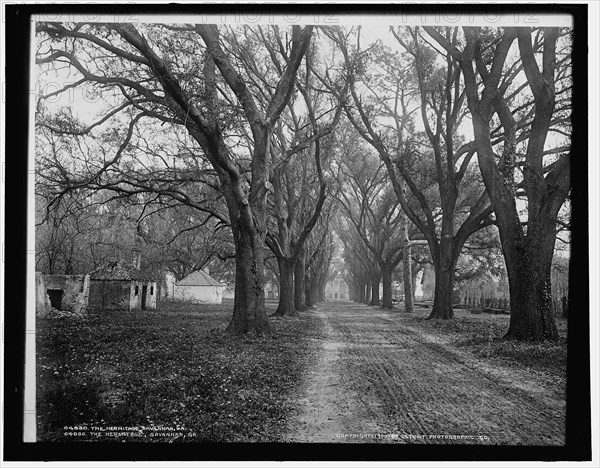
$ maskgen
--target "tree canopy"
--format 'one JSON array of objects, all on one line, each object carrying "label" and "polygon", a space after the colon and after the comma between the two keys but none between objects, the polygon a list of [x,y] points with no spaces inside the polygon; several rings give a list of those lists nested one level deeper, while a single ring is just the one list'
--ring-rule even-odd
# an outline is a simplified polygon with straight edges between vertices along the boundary
[{"label": "tree canopy", "polygon": [[557,339],[549,297],[557,232],[568,243],[571,141],[572,29],[551,27],[513,28],[391,26],[378,32],[368,27],[230,24],[37,22],[36,75],[40,89],[36,109],[37,266],[47,272],[82,273],[143,244],[145,266],[179,278],[212,264],[235,284],[234,308],[229,333],[272,335],[265,307],[265,267],[273,270],[281,294],[277,315],[294,315],[321,300],[334,263],[345,261],[345,272],[354,299],[380,305],[379,286],[383,282],[383,307],[392,308],[392,285],[396,269],[402,262],[405,297],[412,300],[414,276],[423,262],[431,262],[435,272],[435,296],[430,318],[452,319],[454,285],[479,270],[505,269],[510,287],[511,323],[507,339]]}]

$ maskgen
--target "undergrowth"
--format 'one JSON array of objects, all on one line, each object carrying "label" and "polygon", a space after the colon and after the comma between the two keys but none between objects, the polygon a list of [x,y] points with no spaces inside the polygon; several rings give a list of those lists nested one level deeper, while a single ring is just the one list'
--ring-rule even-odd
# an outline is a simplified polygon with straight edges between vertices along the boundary
[{"label": "undergrowth", "polygon": [[171,302],[163,305],[161,311],[105,312],[80,318],[37,319],[37,388],[38,436],[41,441],[73,440],[158,441],[277,441],[286,429],[286,416],[294,407],[294,397],[306,365],[309,352],[308,338],[318,320],[309,314],[282,320],[271,320],[278,338],[233,337],[223,332],[232,314],[232,305],[212,306]]}]

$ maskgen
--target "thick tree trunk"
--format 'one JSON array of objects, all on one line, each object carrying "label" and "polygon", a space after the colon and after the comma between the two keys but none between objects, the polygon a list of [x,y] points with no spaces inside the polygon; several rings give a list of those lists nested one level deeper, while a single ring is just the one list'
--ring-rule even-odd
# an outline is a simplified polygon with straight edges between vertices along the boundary
[{"label": "thick tree trunk", "polygon": [[364,289],[365,291],[364,297],[362,302],[366,304],[369,304],[371,299],[372,290],[371,283],[367,282],[366,281]]},{"label": "thick tree trunk", "polygon": [[294,282],[293,267],[289,260],[284,258],[278,258],[279,276],[279,302],[277,310],[273,315],[276,316],[293,316],[297,314],[294,306]]},{"label": "thick tree trunk", "polygon": [[427,319],[451,319],[454,317],[453,310],[453,298],[452,296],[454,284],[454,272],[457,259],[456,253],[460,251],[460,248],[456,248],[451,238],[442,235],[437,255],[437,262],[434,257],[435,280],[434,303],[432,311]]},{"label": "thick tree trunk", "polygon": [[371,282],[371,299],[369,305],[374,306],[379,306],[380,304],[379,285],[380,287],[380,278],[378,275],[377,277],[373,276]]},{"label": "thick tree trunk", "polygon": [[429,319],[451,319],[454,317],[453,313],[452,300],[453,276],[453,271],[443,270],[439,268],[435,270],[435,283],[434,302],[433,309],[428,318]]},{"label": "thick tree trunk", "polygon": [[530,232],[528,240],[523,240],[517,249],[518,255],[512,255],[506,264],[509,281],[511,314],[509,328],[505,338],[510,339],[533,341],[549,340],[554,341],[558,339],[558,333],[552,309],[551,280],[551,269],[552,255],[554,248],[554,231],[549,229],[549,233],[537,232]]},{"label": "thick tree trunk", "polygon": [[562,317],[564,318],[568,318],[569,313],[568,315],[569,307],[568,300],[567,296],[563,296],[561,299],[562,307]]},{"label": "thick tree trunk", "polygon": [[305,274],[306,270],[305,261],[305,253],[303,248],[298,257],[294,266],[294,305],[297,312],[301,311],[305,311],[307,308],[305,294]]},{"label": "thick tree trunk", "polygon": [[238,335],[252,333],[261,336],[272,336],[272,330],[268,321],[265,307],[264,286],[264,247],[262,239],[256,233],[246,230],[234,229],[234,238],[236,249],[236,276],[234,306],[233,317],[225,331]]},{"label": "thick tree trunk", "polygon": [[390,266],[382,267],[383,298],[382,308],[388,309],[392,309],[393,305],[392,300],[392,274],[393,272]]},{"label": "thick tree trunk", "polygon": [[453,312],[452,295],[454,283],[454,272],[455,260],[450,258],[452,254],[448,252],[443,252],[440,260],[437,265],[434,265],[435,273],[434,305],[428,319],[452,319],[454,316]]}]

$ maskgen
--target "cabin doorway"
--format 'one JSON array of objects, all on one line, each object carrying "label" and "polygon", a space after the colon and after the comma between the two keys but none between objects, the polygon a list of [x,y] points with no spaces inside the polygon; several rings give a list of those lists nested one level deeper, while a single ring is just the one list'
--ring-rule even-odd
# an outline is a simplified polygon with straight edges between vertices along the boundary
[{"label": "cabin doorway", "polygon": [[145,286],[142,286],[141,306],[141,309],[144,310],[146,309],[146,300],[148,289],[147,285],[143,285]]},{"label": "cabin doorway", "polygon": [[64,292],[62,289],[49,289],[48,288],[47,293],[49,297],[52,308],[56,309],[57,310],[62,310],[61,308],[62,304],[62,300]]}]

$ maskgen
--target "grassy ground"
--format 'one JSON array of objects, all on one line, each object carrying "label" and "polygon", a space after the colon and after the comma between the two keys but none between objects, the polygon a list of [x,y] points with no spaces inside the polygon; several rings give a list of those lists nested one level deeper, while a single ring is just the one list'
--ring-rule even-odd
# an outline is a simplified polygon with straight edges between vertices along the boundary
[{"label": "grassy ground", "polygon": [[403,313],[401,304],[398,309],[398,313],[402,317],[403,323],[421,329],[427,333],[441,336],[450,341],[458,348],[469,352],[480,358],[510,366],[521,366],[545,374],[549,377],[556,380],[557,384],[563,384],[566,377],[567,343],[567,319],[560,317],[555,317],[560,339],[555,342],[545,342],[539,343],[508,341],[501,339],[508,330],[510,317],[506,315],[486,314],[473,314],[468,310],[455,309],[455,316],[454,320],[427,320],[430,309],[416,309],[414,314],[409,316]]},{"label": "grassy ground", "polygon": [[82,318],[37,319],[37,363],[38,439],[45,441],[69,440],[168,441],[277,441],[286,429],[286,415],[293,409],[295,393],[306,366],[310,364],[309,339],[316,329],[316,320],[309,314],[294,318],[271,320],[279,339],[235,338],[222,333],[231,316],[232,303],[216,306],[199,306],[173,302],[161,304],[161,311],[107,312]]}]

